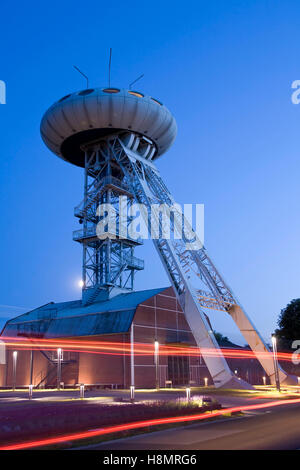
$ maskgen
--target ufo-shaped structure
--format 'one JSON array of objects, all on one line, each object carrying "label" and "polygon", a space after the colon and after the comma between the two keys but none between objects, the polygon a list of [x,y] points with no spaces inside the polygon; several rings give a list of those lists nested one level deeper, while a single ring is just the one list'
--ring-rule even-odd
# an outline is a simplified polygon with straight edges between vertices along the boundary
[{"label": "ufo-shaped structure", "polygon": [[84,167],[84,152],[81,147],[85,144],[114,133],[127,132],[133,132],[150,140],[154,145],[155,150],[152,156],[153,161],[169,149],[175,139],[177,131],[176,121],[170,111],[159,100],[137,91],[109,87],[111,88],[90,88],[66,95],[60,99],[49,108],[44,115],[41,122],[41,134],[45,143],[52,152],[67,161],[80,167]]}]

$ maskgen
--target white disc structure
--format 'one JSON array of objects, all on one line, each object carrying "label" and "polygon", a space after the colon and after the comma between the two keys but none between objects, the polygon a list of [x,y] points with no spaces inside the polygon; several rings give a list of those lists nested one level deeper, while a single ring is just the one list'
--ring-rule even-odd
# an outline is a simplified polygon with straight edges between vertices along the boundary
[{"label": "white disc structure", "polygon": [[151,141],[154,145],[154,151],[150,159],[155,159],[167,151],[175,139],[177,132],[176,122],[172,114],[159,100],[137,91],[115,88],[92,88],[66,95],[51,106],[44,115],[41,122],[41,135],[48,148],[55,154],[69,162],[84,168],[84,152],[80,149],[83,144],[96,140],[103,136],[122,131],[134,132]]}]

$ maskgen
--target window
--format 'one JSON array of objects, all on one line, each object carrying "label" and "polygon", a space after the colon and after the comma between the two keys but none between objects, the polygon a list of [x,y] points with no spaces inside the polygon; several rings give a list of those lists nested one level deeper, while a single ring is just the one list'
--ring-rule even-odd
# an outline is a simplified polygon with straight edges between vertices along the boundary
[{"label": "window", "polygon": [[142,93],[134,91],[128,91],[129,94],[139,97],[144,97],[144,95]]},{"label": "window", "polygon": [[84,90],[78,93],[78,95],[82,96],[87,95],[95,91],[93,90],[95,89],[87,89],[85,90]]},{"label": "window", "polygon": [[102,90],[104,91],[102,92],[109,93],[119,93],[120,91],[120,89],[114,88],[107,88]]},{"label": "window", "polygon": [[69,94],[65,96],[58,101],[61,102],[65,100],[71,96],[71,94]]},{"label": "window", "polygon": [[185,385],[189,384],[189,358],[185,356],[168,356],[168,380],[171,380],[173,385]]},{"label": "window", "polygon": [[151,97],[152,100],[157,103],[161,106],[163,105],[161,102],[156,99],[155,99]]}]

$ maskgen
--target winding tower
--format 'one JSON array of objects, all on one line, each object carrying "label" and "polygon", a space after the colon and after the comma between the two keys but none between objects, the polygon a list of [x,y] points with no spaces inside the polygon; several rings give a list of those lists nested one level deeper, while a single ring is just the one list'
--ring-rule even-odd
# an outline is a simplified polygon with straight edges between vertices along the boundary
[{"label": "winding tower", "polygon": [[[134,202],[142,204],[148,209],[143,215],[150,231],[153,214],[150,207],[165,205],[171,209],[175,207],[175,201],[164,183],[154,162],[170,148],[175,139],[177,131],[176,122],[170,111],[157,99],[137,91],[109,87],[103,88],[87,89],[64,96],[47,110],[41,121],[41,135],[48,148],[55,154],[68,162],[84,169],[84,198],[74,211],[82,227],[73,233],[73,238],[83,246],[82,301],[85,305],[113,295],[127,289],[133,289],[135,272],[144,268],[143,260],[134,255],[135,248],[141,244],[141,240],[129,236],[127,228],[123,223],[122,234],[118,228],[111,233],[107,230],[99,230],[99,223],[105,215],[98,210],[100,204],[112,204],[118,221]],[[210,258],[206,250],[195,235],[198,248],[191,248],[185,239],[156,237],[153,242],[175,291],[179,302],[216,387],[239,388],[250,388],[249,384],[237,378],[230,369],[218,345],[205,312],[206,309],[218,310],[230,315],[254,352],[272,383],[276,383],[275,370],[272,356],[266,344]],[[289,376],[280,368],[278,377],[282,383],[294,383],[294,377]],[[163,221],[157,213],[155,222],[162,232]],[[170,228],[173,235],[178,227],[175,216]],[[125,206],[120,208],[120,196]],[[130,224],[130,217],[125,220]]]}]

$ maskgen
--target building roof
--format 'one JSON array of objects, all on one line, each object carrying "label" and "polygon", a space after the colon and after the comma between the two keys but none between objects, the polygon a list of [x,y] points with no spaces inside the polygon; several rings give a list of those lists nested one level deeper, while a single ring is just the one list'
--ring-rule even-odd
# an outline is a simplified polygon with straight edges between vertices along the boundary
[{"label": "building roof", "polygon": [[137,306],[148,299],[156,295],[167,288],[161,288],[127,293],[122,293],[110,299],[84,306],[80,300],[60,303],[49,303],[12,319],[7,322],[2,332],[4,336],[31,336],[48,338],[61,337],[86,336],[127,332],[131,325]]}]

